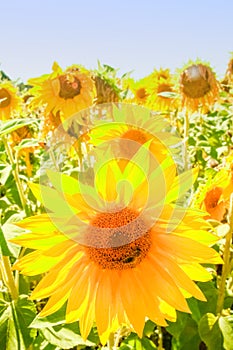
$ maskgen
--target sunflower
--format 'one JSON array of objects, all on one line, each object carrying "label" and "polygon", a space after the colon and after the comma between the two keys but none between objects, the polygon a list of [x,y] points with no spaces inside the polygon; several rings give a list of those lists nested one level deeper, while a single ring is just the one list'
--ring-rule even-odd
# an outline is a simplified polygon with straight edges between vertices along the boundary
[{"label": "sunflower", "polygon": [[95,321],[102,344],[105,344],[111,332],[115,331],[122,325],[129,325],[141,337],[146,317],[159,325],[167,326],[166,320],[176,321],[176,310],[190,313],[186,298],[193,296],[200,300],[206,299],[193,280],[204,281],[212,278],[200,263],[218,263],[222,261],[216,252],[208,246],[216,241],[216,236],[208,232],[209,226],[200,211],[175,207],[174,203],[179,192],[179,183],[183,192],[186,188],[181,178],[177,177],[171,169],[171,163],[169,158],[153,171],[149,172],[150,166],[146,151],[147,146],[141,148],[123,170],[112,154],[96,163],[94,169],[95,186],[92,188],[65,174],[48,171],[50,186],[31,184],[30,187],[37,199],[43,203],[49,212],[23,220],[18,225],[29,232],[15,238],[13,242],[28,248],[37,250],[24,256],[16,264],[14,268],[27,275],[46,274],[32,292],[31,299],[50,298],[39,316],[43,317],[53,313],[66,303],[66,323],[78,321],[82,337],[86,339]]},{"label": "sunflower", "polygon": [[222,85],[224,90],[227,92],[229,92],[232,86],[233,80],[233,52],[231,56],[231,57],[228,63],[227,69],[223,80],[221,82]]},{"label": "sunflower", "polygon": [[219,93],[219,84],[212,69],[206,64],[201,63],[198,61],[194,63],[188,63],[182,70],[179,79],[180,92],[181,96],[181,101],[182,107],[186,107],[189,111],[195,111],[200,108],[204,111],[206,110],[215,103],[218,97]]},{"label": "sunflower", "polygon": [[2,81],[4,82],[0,82],[0,120],[6,120],[11,118],[15,112],[20,111],[22,102],[20,97],[18,95],[18,90],[13,86],[11,82],[7,81]]},{"label": "sunflower", "polygon": [[210,219],[220,221],[224,221],[229,207],[229,203],[230,195],[233,191],[233,187],[232,174],[225,168],[218,172],[213,174],[208,177],[206,183],[200,186],[195,195],[193,199],[193,203],[194,207],[199,208],[209,213],[205,216],[205,219]]},{"label": "sunflower", "polygon": [[113,102],[117,102],[121,99],[120,94],[122,92],[121,85],[121,79],[117,78],[117,70],[110,66],[105,64],[101,65],[99,61],[98,64],[98,70],[94,71],[94,76],[93,78],[95,82],[96,92],[96,104],[100,104]]},{"label": "sunflower", "polygon": [[148,96],[149,96],[147,91],[148,81],[148,77],[145,77],[138,80],[135,80],[131,78],[125,79],[124,84],[124,86],[126,89],[132,96],[130,96],[127,100],[128,103],[135,103],[138,105],[144,105],[145,107],[147,100]]},{"label": "sunflower", "polygon": [[[180,142],[179,138],[166,131],[168,131],[170,127],[165,118],[154,113],[148,109],[141,106],[125,104],[120,103],[112,109],[111,109],[109,121],[104,122],[98,120],[93,122],[92,128],[89,133],[91,143],[95,146],[100,147],[101,144],[108,148],[110,143],[116,158],[125,158],[125,160],[129,160],[138,150],[141,146],[150,141],[150,145],[149,149],[159,164],[167,157],[171,157],[177,148],[173,147]],[[107,112],[109,108],[107,104],[105,107]]]},{"label": "sunflower", "polygon": [[90,76],[90,73],[85,69],[79,66],[75,65],[72,66],[63,71],[56,62],[53,65],[53,72],[50,74],[44,75],[38,78],[29,79],[28,83],[33,86],[30,92],[34,97],[31,102],[32,107],[45,104],[46,112],[55,115],[59,112],[63,120],[71,116],[77,112],[92,105],[94,97],[94,83]]},{"label": "sunflower", "polygon": [[148,77],[148,85],[147,90],[148,97],[146,106],[152,109],[162,111],[166,111],[178,108],[177,107],[177,102],[175,90],[175,86],[169,69],[162,69],[156,70]]}]

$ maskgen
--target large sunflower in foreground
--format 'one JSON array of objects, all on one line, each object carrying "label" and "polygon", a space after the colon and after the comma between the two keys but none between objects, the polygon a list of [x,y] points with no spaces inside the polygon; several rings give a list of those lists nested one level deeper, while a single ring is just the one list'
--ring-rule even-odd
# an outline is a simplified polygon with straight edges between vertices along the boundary
[{"label": "large sunflower in foreground", "polygon": [[21,107],[22,101],[20,97],[18,95],[18,90],[13,86],[11,82],[6,81],[4,82],[0,82],[0,120],[6,120],[11,118],[15,112],[19,111]]},{"label": "large sunflower in foreground", "polygon": [[181,100],[182,107],[186,107],[189,111],[196,111],[201,108],[204,111],[213,105],[216,101],[219,95],[219,84],[212,69],[206,64],[197,61],[196,63],[188,63],[183,69],[180,75],[180,79],[179,84],[180,88]]},{"label": "large sunflower in foreground", "polygon": [[40,314],[41,317],[54,313],[66,302],[66,322],[74,322],[78,320],[82,337],[87,338],[92,326],[96,323],[101,342],[105,344],[111,332],[115,331],[122,325],[130,325],[141,337],[147,317],[159,325],[167,326],[166,320],[176,321],[176,310],[190,313],[186,298],[193,296],[201,300],[206,299],[193,280],[204,281],[212,278],[200,263],[220,263],[221,259],[209,245],[216,241],[216,237],[210,233],[208,223],[202,219],[203,212],[187,209],[179,208],[172,204],[179,192],[178,186],[183,183],[170,169],[171,164],[169,159],[165,161],[151,173],[144,173],[151,168],[143,146],[122,171],[118,161],[110,157],[108,161],[104,159],[102,165],[95,164],[95,188],[84,185],[77,180],[64,174],[49,171],[48,176],[53,187],[31,184],[31,188],[34,194],[48,209],[48,213],[25,219],[18,225],[30,231],[14,239],[14,242],[28,248],[37,250],[23,257],[16,263],[15,268],[27,275],[46,274],[31,294],[32,299],[50,298]]},{"label": "large sunflower in foreground", "polygon": [[66,119],[79,111],[92,105],[94,97],[94,83],[88,71],[80,66],[74,65],[63,71],[57,63],[53,63],[53,72],[50,74],[44,75],[38,78],[29,79],[28,83],[33,86],[31,93],[34,97],[31,102],[32,106],[45,105],[47,113],[53,113],[55,116],[58,111],[60,113],[62,119]]}]

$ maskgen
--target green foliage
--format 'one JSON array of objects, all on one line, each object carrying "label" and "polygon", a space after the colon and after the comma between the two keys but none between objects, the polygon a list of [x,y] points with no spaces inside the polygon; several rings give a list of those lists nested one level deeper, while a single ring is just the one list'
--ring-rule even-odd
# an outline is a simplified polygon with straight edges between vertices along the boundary
[{"label": "green foliage", "polygon": [[16,130],[21,128],[21,127],[35,123],[38,123],[38,120],[32,119],[28,119],[24,118],[26,119],[14,119],[6,121],[1,121],[0,126],[0,137],[2,137]]},{"label": "green foliage", "polygon": [[36,310],[35,306],[33,302],[28,300],[28,297],[25,295],[21,295],[17,301],[10,301],[0,300],[0,335],[1,333],[0,342],[0,346],[1,350],[10,350],[15,349],[26,350],[30,345],[33,341],[36,336],[37,331],[28,327],[36,315]]},{"label": "green foliage", "polygon": [[198,326],[199,333],[201,338],[205,343],[207,346],[209,350],[219,350],[223,349],[222,345],[223,343],[223,339],[218,323],[218,317],[211,313],[206,313],[201,319]]},{"label": "green foliage", "polygon": [[[197,283],[208,301],[204,302],[192,298],[188,299],[191,314],[177,312],[177,322],[168,322],[167,328],[159,328],[156,324],[149,320],[145,323],[142,339],[135,333],[123,328],[119,332],[119,338],[116,343],[116,348],[123,350],[154,350],[162,346],[167,350],[233,350],[233,322],[232,307],[233,303],[232,282],[232,271],[229,275],[226,285],[224,304],[224,316],[216,314],[217,302],[219,290],[219,275],[218,266],[210,266],[213,272],[213,281]],[[28,298],[42,276],[28,277],[12,272],[12,276],[17,283],[20,296],[17,300],[12,300],[3,277],[0,284],[0,350],[59,350],[63,349],[88,350],[106,349],[105,345],[100,344],[96,326],[92,328],[88,340],[84,341],[81,336],[78,322],[66,324],[65,319],[66,305],[53,314],[43,318],[38,315],[45,300],[31,302]],[[39,118],[35,119],[33,111],[33,118],[12,119],[7,121],[0,121],[0,135],[3,142],[0,142],[0,204],[1,216],[0,239],[0,251],[2,255],[7,256],[12,264],[23,254],[23,250],[11,243],[10,239],[24,232],[15,223],[30,214],[42,213],[43,209],[28,189],[27,185],[28,181],[38,182],[40,165],[42,159],[47,161],[50,169],[54,167],[53,162],[48,154],[41,148],[28,156],[32,166],[32,173],[29,175],[25,159],[20,156],[21,151],[27,151],[32,147],[40,147],[39,139],[33,138],[22,139],[16,146],[12,147],[14,158],[12,163],[6,152],[4,142],[10,138],[11,133],[27,125],[34,126],[41,131]],[[232,147],[233,134],[232,110],[230,102],[225,102],[215,106],[214,110],[205,114],[195,113],[189,116],[189,127],[188,148],[190,164],[200,168],[199,177],[195,184],[196,188],[201,184],[205,185],[208,177],[216,173],[215,168],[222,164],[224,156],[228,155]],[[67,173],[89,185],[89,178],[94,178],[90,164],[84,164],[81,172],[78,166],[78,157],[69,159],[57,152],[56,165]],[[119,96],[123,98],[123,91],[117,75],[118,71],[107,65],[99,65],[98,70],[94,72],[96,76],[104,80]],[[214,246],[218,251],[222,252],[224,238],[229,228],[229,224],[221,225],[215,222],[215,229],[222,241]],[[17,166],[19,170],[19,178],[22,184],[27,204],[27,210],[23,209],[14,175]],[[191,182],[192,175],[191,171],[181,176],[183,186],[180,192],[181,200]],[[182,113],[177,113],[175,123],[182,136],[184,127],[184,117]],[[175,93],[160,93],[164,97],[174,97]],[[175,197],[175,190],[170,193],[171,198]]]}]

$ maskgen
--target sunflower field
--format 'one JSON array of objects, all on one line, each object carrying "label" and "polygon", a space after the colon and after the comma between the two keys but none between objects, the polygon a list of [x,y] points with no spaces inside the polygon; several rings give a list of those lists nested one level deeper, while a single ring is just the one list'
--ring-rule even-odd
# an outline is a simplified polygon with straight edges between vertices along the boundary
[{"label": "sunflower field", "polygon": [[119,71],[110,66],[99,63],[97,69],[91,70],[76,64],[63,69],[55,62],[50,73],[29,79],[26,84],[12,81],[4,71],[0,72],[0,203],[1,216],[0,237],[1,244],[0,267],[0,350],[58,350],[62,349],[163,350],[233,350],[233,252],[232,248],[233,218],[233,55],[227,65],[224,79],[219,80],[209,64],[200,60],[190,61],[175,73],[163,67],[138,80],[132,79],[130,72],[119,77]]}]

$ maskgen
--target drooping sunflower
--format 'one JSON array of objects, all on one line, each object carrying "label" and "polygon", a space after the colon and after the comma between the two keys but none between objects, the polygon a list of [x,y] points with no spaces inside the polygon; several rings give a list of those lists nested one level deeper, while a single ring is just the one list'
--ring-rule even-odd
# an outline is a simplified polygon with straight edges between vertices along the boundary
[{"label": "drooping sunflower", "polygon": [[175,86],[169,69],[162,69],[158,70],[154,70],[148,78],[148,83],[147,90],[148,97],[146,107],[156,110],[163,111],[173,110],[177,108],[177,100],[175,90]]},{"label": "drooping sunflower", "polygon": [[231,57],[228,63],[228,64],[224,78],[221,82],[221,86],[222,85],[224,90],[228,92],[229,92],[232,86],[233,80],[233,54],[232,52]]},{"label": "drooping sunflower", "polygon": [[[90,142],[95,146],[100,146],[100,144],[106,144],[106,148],[110,142],[111,146],[114,151],[115,157],[129,159],[135,154],[142,145],[150,141],[150,145],[149,149],[159,163],[163,161],[167,157],[171,157],[173,151],[175,152],[175,148],[171,148],[180,141],[177,137],[168,132],[170,126],[166,119],[162,116],[160,116],[141,106],[124,104],[120,103],[112,109],[110,114],[111,118],[104,123],[103,121],[95,120],[89,132],[90,138]],[[108,105],[106,105],[106,109],[108,110]]]},{"label": "drooping sunflower", "polygon": [[96,92],[96,98],[95,102],[96,104],[100,104],[114,102],[119,102],[121,98],[120,97],[120,93],[122,92],[121,85],[121,81],[117,76],[117,70],[112,67],[108,65],[101,65],[99,61],[98,64],[98,69],[94,71],[94,76],[93,78],[95,82]]},{"label": "drooping sunflower", "polygon": [[62,120],[63,120],[71,116],[79,111],[92,105],[94,98],[94,83],[88,71],[80,66],[74,65],[64,70],[55,62],[53,65],[53,72],[50,74],[44,75],[38,78],[29,79],[28,83],[34,87],[29,91],[34,97],[31,102],[32,106],[45,105],[46,112],[55,115],[58,111]]},{"label": "drooping sunflower", "polygon": [[0,120],[5,120],[10,119],[13,115],[13,114],[21,110],[22,101],[18,94],[18,91],[16,87],[14,87],[12,83],[8,81],[4,81],[0,82]]},{"label": "drooping sunflower", "polygon": [[[28,218],[17,224],[29,232],[15,238],[14,242],[28,248],[37,250],[22,257],[14,267],[27,275],[46,273],[31,295],[32,299],[50,298],[40,314],[41,317],[54,313],[66,302],[66,322],[74,322],[78,320],[82,337],[86,339],[95,321],[101,341],[105,345],[111,331],[115,331],[122,325],[130,325],[141,337],[147,317],[159,325],[167,326],[166,320],[176,321],[176,310],[190,313],[186,298],[193,296],[201,300],[206,299],[193,280],[205,281],[210,279],[210,275],[200,263],[221,263],[218,255],[209,245],[216,241],[216,237],[208,231],[209,227],[200,211],[175,207],[173,203],[179,192],[178,186],[183,183],[170,169],[171,164],[169,159],[165,161],[151,173],[146,173],[150,166],[143,146],[123,170],[112,154],[100,164],[95,164],[95,187],[92,188],[71,177],[60,173],[49,171],[48,176],[53,187],[31,184],[31,190],[47,209],[47,213]],[[186,189],[184,183],[182,191]]]},{"label": "drooping sunflower", "polygon": [[189,62],[182,70],[180,74],[179,81],[179,86],[181,98],[181,105],[191,111],[196,111],[199,109],[205,111],[215,103],[219,95],[219,82],[217,81],[214,73],[210,66],[199,61],[193,62]]}]

